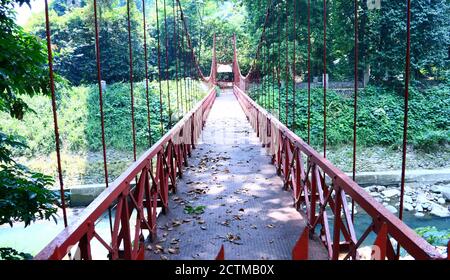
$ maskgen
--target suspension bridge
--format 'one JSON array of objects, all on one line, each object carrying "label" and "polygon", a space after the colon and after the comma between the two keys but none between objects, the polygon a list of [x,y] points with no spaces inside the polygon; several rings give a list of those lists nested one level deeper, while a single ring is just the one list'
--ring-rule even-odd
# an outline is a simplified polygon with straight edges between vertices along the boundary
[{"label": "suspension bridge", "polygon": [[[251,85],[260,82],[269,71],[280,70],[280,61],[268,61],[266,28],[269,18],[275,16],[275,1],[268,1],[262,33],[252,67],[246,76],[241,75],[235,37],[231,38],[233,47],[233,63],[226,68],[231,68],[234,77],[232,87],[218,90],[216,48],[214,36],[210,76],[204,76],[198,63],[180,2],[173,0],[174,15],[181,24],[175,27],[174,33],[183,35],[182,41],[173,40],[169,43],[188,52],[190,57],[183,56],[183,52],[177,53],[177,81],[180,85],[180,94],[189,94],[191,90],[186,84],[186,78],[198,79],[209,87],[207,95],[191,108],[138,158],[136,154],[136,139],[133,114],[133,51],[131,45],[131,33],[129,45],[131,109],[133,124],[134,162],[118,179],[108,184],[105,138],[103,123],[101,64],[96,0],[94,0],[94,16],[99,92],[106,188],[74,221],[67,221],[58,140],[56,144],[60,186],[65,227],[35,258],[39,260],[52,259],[92,259],[96,258],[137,260],[144,259],[288,259],[300,260],[311,259],[355,260],[361,257],[358,250],[370,235],[374,235],[372,259],[400,259],[400,248],[416,259],[444,259],[436,249],[402,222],[405,164],[402,173],[402,187],[399,216],[394,215],[355,182],[355,164],[352,179],[326,159],[326,107],[324,107],[324,153],[320,153],[309,146],[310,132],[306,141],[294,134],[288,120],[280,120],[273,113],[277,96],[268,94],[263,102],[256,102],[246,93]],[[56,139],[59,139],[53,73],[50,23],[47,2],[45,0],[48,53]],[[354,230],[359,218],[353,214],[356,206],[370,217],[370,225],[360,234]],[[158,23],[158,77],[161,97],[162,80],[169,77],[162,67]],[[407,27],[406,77],[409,77],[410,21],[410,6],[408,6]],[[97,222],[106,218],[110,221],[110,231],[106,234],[96,229]],[[358,82],[355,59],[355,131]],[[178,61],[190,61],[190,69],[179,69]],[[145,48],[147,91],[148,96],[147,48]],[[358,35],[355,27],[355,47],[357,56]],[[285,107],[286,112],[292,111],[295,119],[295,108]],[[324,53],[324,73],[326,74],[326,47]],[[355,163],[356,136],[355,132],[353,159]],[[408,78],[405,84],[407,110]],[[310,39],[308,53],[308,67],[310,62]],[[326,105],[326,85],[324,85],[324,101]],[[406,148],[406,118],[405,129],[404,152]],[[142,25],[146,26],[144,9]],[[129,1],[127,1],[129,27]],[[308,24],[310,19],[308,0]],[[262,86],[261,91],[270,90]]]}]

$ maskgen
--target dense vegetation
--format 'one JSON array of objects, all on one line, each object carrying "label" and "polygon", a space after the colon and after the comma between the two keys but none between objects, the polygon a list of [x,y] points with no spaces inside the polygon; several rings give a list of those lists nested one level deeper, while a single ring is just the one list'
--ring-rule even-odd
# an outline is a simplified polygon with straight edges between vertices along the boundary
[{"label": "dense vegetation", "polygon": [[[384,146],[399,147],[402,141],[403,113],[403,97],[398,95],[395,91],[373,86],[367,86],[360,94],[357,118],[358,122],[357,136],[359,145],[366,146],[375,146],[380,145]],[[432,87],[424,91],[413,89],[410,94],[409,129],[409,142],[414,148],[429,151],[440,149],[445,146],[450,138],[450,121],[448,117],[450,113],[450,87],[445,85],[440,87]],[[331,90],[327,94],[327,142],[333,146],[351,143],[353,132],[353,98]],[[323,89],[316,88],[311,91],[311,144],[319,148],[323,141]],[[283,85],[280,90],[281,102],[281,109],[278,113],[278,88],[273,91],[271,87],[268,94],[262,94],[256,87],[249,92],[253,98],[270,110],[274,112],[284,123],[286,119],[285,103],[286,91]],[[302,139],[307,139],[307,90],[296,90],[296,110],[295,131]],[[292,110],[288,110],[288,125],[292,128]],[[293,96],[288,95],[288,108],[293,108]],[[272,100],[276,102],[272,107]]]},{"label": "dense vegetation", "polygon": [[[0,158],[0,224],[18,222],[28,225],[37,219],[50,218],[55,214],[59,196],[47,189],[54,184],[55,169],[53,164],[44,174],[33,171],[18,162],[18,157],[29,161],[41,157],[52,158],[54,147],[53,121],[50,107],[44,13],[35,13],[23,29],[14,22],[13,3],[28,4],[30,0],[0,0]],[[289,87],[286,105],[286,84],[292,85],[294,64],[296,81],[304,82],[307,76],[307,0],[297,0],[297,11],[293,10],[292,1],[280,0],[267,1],[241,0],[180,0],[196,55],[204,75],[209,74],[213,35],[217,36],[217,56],[220,63],[230,63],[232,59],[231,38],[236,34],[241,68],[245,74],[254,62],[256,71],[265,83],[266,91],[254,88],[250,92],[251,96],[275,113],[302,137],[307,139],[307,94],[303,87],[296,90],[296,119],[292,121],[292,109],[286,117],[284,107],[293,108],[293,88]],[[191,76],[199,78],[193,67],[180,19],[180,14],[172,5],[177,1],[168,1],[165,10],[159,0],[158,27],[154,0],[131,2],[131,45],[133,52],[137,145],[140,152],[161,136],[161,125],[167,129],[197,100],[204,95],[200,88],[192,100],[181,97],[177,100],[174,79]],[[364,0],[358,8],[359,54],[358,74],[363,88],[360,93],[358,111],[358,144],[365,147],[381,146],[397,148],[402,138],[406,1],[383,1],[380,9],[371,9]],[[63,153],[67,153],[70,163],[80,154],[97,153],[101,148],[100,123],[93,16],[93,0],[54,0],[49,3],[56,78],[56,92]],[[447,150],[450,137],[450,76],[449,67],[450,23],[448,19],[450,4],[445,0],[412,0],[412,32],[409,143],[413,148],[426,152]],[[107,85],[104,97],[107,152],[121,156],[132,150],[130,107],[127,14],[126,0],[98,0],[102,77]],[[353,20],[353,0],[327,0],[327,68],[331,83],[338,81],[352,83],[354,55]],[[329,89],[327,99],[329,148],[350,144],[353,124],[352,96]],[[323,62],[323,1],[311,1],[311,77],[321,80]],[[320,87],[312,90],[311,126],[312,144],[319,149],[322,142],[323,117],[323,96]],[[147,130],[147,112],[145,90],[144,30],[142,16],[145,7],[147,18],[146,29],[150,86],[151,130]],[[262,29],[268,2],[270,6],[263,55],[254,60]],[[158,40],[160,44],[161,78],[163,82],[163,103],[159,104],[158,71]],[[9,248],[0,250],[0,258],[26,258],[30,257]],[[102,165],[86,157],[84,165],[94,168],[90,171],[98,179]],[[130,161],[125,157],[111,173],[114,179]],[[264,100],[272,98],[277,102],[280,87],[281,111],[277,112],[278,104],[271,105]],[[69,177],[79,170],[70,166],[65,174]],[[261,58],[266,58],[275,63],[263,66]],[[297,21],[294,35],[293,15],[295,11]],[[170,81],[170,90],[166,89],[166,81]],[[158,116],[161,110],[164,114],[161,121]],[[296,46],[295,59],[293,49],[294,41]]]}]

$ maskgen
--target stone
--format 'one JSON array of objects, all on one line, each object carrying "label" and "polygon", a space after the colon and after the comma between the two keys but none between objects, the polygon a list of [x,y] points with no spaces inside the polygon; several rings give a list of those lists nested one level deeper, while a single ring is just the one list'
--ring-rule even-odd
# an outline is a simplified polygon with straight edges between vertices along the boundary
[{"label": "stone", "polygon": [[386,190],[386,188],[387,187],[383,186],[379,185],[381,186],[376,186],[376,190],[379,192],[383,192],[382,191]]},{"label": "stone", "polygon": [[397,213],[397,210],[394,206],[388,205],[385,207],[391,212],[394,214]]},{"label": "stone", "polygon": [[441,192],[444,198],[448,201],[450,201],[450,189],[448,190],[442,190]]},{"label": "stone", "polygon": [[445,204],[446,202],[447,201],[443,198],[438,198],[437,202],[440,204]]},{"label": "stone", "polygon": [[420,212],[416,212],[414,215],[417,217],[424,217],[425,215],[425,214]]},{"label": "stone", "polygon": [[404,198],[404,202],[407,203],[412,204],[413,202],[412,197],[407,195],[405,195]]},{"label": "stone", "polygon": [[430,214],[440,217],[450,217],[450,212],[447,208],[435,203],[432,203],[431,205],[431,209]]},{"label": "stone", "polygon": [[388,198],[396,196],[399,196],[400,195],[400,191],[396,189],[388,189],[383,191],[382,192],[383,196]]},{"label": "stone", "polygon": [[370,195],[373,197],[379,197],[382,195],[377,192],[370,192]]},{"label": "stone", "polygon": [[422,203],[421,205],[424,210],[430,210],[432,209],[431,202],[426,202],[428,203]]},{"label": "stone", "polygon": [[439,193],[441,192],[440,187],[442,186],[434,185],[430,188],[430,191],[435,193]]},{"label": "stone", "polygon": [[414,206],[413,208],[412,204],[405,202],[404,205],[404,209],[407,211],[412,211],[414,210]]},{"label": "stone", "polygon": [[423,206],[422,208],[421,204],[417,204],[415,208],[416,211],[419,212],[423,212]]},{"label": "stone", "polygon": [[422,204],[429,203],[429,201],[426,194],[424,193],[420,193],[419,195],[418,193],[416,200],[418,204]]}]

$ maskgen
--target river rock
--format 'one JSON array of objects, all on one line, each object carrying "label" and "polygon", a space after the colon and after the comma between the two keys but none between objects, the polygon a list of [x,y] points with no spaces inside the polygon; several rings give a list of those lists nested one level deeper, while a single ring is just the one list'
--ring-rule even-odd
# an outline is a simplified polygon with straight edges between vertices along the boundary
[{"label": "river rock", "polygon": [[428,201],[430,202],[424,203],[421,204],[421,205],[424,210],[426,210],[430,211],[432,208],[431,203],[433,202]]},{"label": "river rock", "polygon": [[411,196],[407,195],[405,195],[404,198],[404,202],[407,203],[412,204],[413,202],[413,200]]},{"label": "river rock", "polygon": [[381,186],[376,186],[376,191],[381,192],[385,190],[386,190],[386,187],[384,186],[379,185]]},{"label": "river rock", "polygon": [[424,204],[429,203],[429,201],[427,195],[425,193],[422,193],[418,194],[416,198],[416,202],[419,204]]},{"label": "river rock", "polygon": [[433,215],[440,217],[450,217],[450,212],[447,208],[435,203],[432,203],[431,205],[431,209],[430,213]]},{"label": "river rock", "polygon": [[425,214],[420,212],[416,212],[414,215],[417,217],[424,217],[425,215]]},{"label": "river rock", "polygon": [[450,189],[446,190],[442,190],[441,192],[444,198],[448,201],[450,201]]},{"label": "river rock", "polygon": [[394,206],[388,205],[387,204],[386,209],[387,209],[391,212],[395,214],[396,212],[397,214],[397,210]]},{"label": "river rock", "polygon": [[446,202],[447,201],[443,198],[438,198],[437,202],[440,204],[445,204]]},{"label": "river rock", "polygon": [[423,208],[421,204],[417,204],[415,208],[416,211],[419,212],[423,212]]},{"label": "river rock", "polygon": [[383,196],[387,198],[394,197],[394,196],[398,196],[400,195],[400,191],[396,189],[390,189],[382,191]]},{"label": "river rock", "polygon": [[379,197],[382,195],[377,192],[370,192],[370,195],[373,197]]},{"label": "river rock", "polygon": [[413,205],[409,203],[405,202],[404,205],[404,209],[407,211],[413,211],[414,209]]}]

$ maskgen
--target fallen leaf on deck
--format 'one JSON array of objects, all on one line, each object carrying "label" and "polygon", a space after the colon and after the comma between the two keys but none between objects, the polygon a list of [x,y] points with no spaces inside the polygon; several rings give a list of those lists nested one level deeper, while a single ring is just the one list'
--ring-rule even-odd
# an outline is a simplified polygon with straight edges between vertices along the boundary
[{"label": "fallen leaf on deck", "polygon": [[174,248],[169,248],[168,251],[170,254],[178,254],[178,250]]}]

